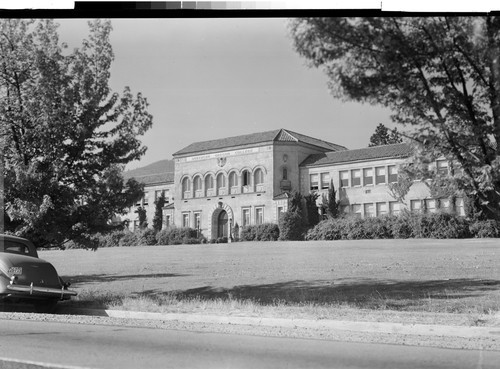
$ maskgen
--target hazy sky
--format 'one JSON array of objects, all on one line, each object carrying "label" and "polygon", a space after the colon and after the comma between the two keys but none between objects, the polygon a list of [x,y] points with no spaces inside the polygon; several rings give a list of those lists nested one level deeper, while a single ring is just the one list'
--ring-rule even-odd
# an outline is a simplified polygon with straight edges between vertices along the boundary
[{"label": "hazy sky", "polygon": [[[380,107],[338,101],[331,96],[326,86],[327,79],[321,70],[306,67],[306,61],[294,51],[284,18],[190,19],[112,19],[113,31],[111,37],[115,58],[111,73],[111,88],[120,93],[124,86],[130,86],[133,92],[142,92],[150,104],[149,109],[154,118],[152,127],[141,141],[149,148],[141,160],[129,164],[126,169],[132,169],[163,159],[171,159],[173,153],[194,142],[276,129],[285,128],[352,148],[366,147],[377,124],[382,123],[389,127],[394,127],[389,118],[390,112]],[[88,33],[86,21],[81,19],[60,20],[60,41],[68,42],[71,48],[78,46]]]}]

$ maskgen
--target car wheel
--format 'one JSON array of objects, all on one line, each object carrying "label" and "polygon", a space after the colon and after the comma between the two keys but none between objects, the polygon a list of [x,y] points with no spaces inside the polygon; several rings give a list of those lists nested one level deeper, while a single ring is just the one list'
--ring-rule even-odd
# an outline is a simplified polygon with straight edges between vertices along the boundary
[{"label": "car wheel", "polygon": [[46,313],[50,314],[54,313],[56,308],[57,302],[57,300],[43,300],[45,301],[41,301],[34,303],[35,311],[38,313]]}]

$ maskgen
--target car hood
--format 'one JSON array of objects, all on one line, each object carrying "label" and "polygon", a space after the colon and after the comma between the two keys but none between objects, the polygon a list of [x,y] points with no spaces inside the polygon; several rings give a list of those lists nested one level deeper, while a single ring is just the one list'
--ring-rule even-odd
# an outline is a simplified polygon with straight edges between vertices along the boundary
[{"label": "car hood", "polygon": [[28,285],[32,283],[35,285],[43,285],[50,287],[59,288],[61,284],[57,273],[54,267],[48,262],[44,260],[29,256],[6,253],[0,253],[0,271],[7,276],[9,268],[14,267],[22,267],[22,274],[18,276],[17,284]]}]

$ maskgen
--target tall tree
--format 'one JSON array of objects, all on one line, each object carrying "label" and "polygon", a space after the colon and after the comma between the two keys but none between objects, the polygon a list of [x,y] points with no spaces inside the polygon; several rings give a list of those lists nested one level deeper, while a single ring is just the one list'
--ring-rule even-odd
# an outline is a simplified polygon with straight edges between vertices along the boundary
[{"label": "tall tree", "polygon": [[329,186],[327,202],[326,206],[327,216],[331,218],[337,218],[339,215],[339,202],[336,197],[336,190],[332,179]]},{"label": "tall tree", "polygon": [[423,155],[415,156],[416,164],[445,155],[458,170],[451,171],[448,180],[457,182],[459,189],[474,197],[476,203],[487,217],[500,217],[500,18],[495,16],[480,17],[326,18],[293,19],[290,23],[290,30],[296,50],[310,61],[311,66],[322,67],[328,77],[328,86],[336,98],[386,106],[393,111],[392,120],[407,126],[411,138],[422,146],[425,160],[420,160]]},{"label": "tall tree", "polygon": [[110,68],[114,57],[109,39],[112,28],[110,21],[100,20],[89,22],[89,35],[80,48],[69,52],[64,44],[59,43],[56,23],[51,20],[2,19],[0,24],[0,118],[5,145],[4,158],[6,231],[30,238],[40,245],[60,245],[69,239],[82,238],[91,232],[106,229],[113,214],[122,213],[143,195],[143,187],[134,180],[123,181],[122,171],[125,164],[142,156],[146,149],[138,139],[152,126],[152,117],[147,110],[148,103],[140,93],[134,96],[127,86],[121,96],[109,89]]},{"label": "tall tree", "polygon": [[157,231],[161,231],[163,224],[163,208],[165,204],[165,196],[163,192],[162,192],[160,196],[155,200],[155,214],[153,220],[153,229]]},{"label": "tall tree", "polygon": [[374,134],[370,138],[369,147],[392,144],[401,143],[402,139],[397,130],[397,128],[390,130],[384,125],[381,122],[376,128]]}]

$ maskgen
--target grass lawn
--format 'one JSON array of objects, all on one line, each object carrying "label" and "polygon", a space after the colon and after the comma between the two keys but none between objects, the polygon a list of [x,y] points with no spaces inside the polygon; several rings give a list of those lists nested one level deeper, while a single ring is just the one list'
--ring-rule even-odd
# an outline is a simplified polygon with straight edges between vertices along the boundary
[{"label": "grass lawn", "polygon": [[241,314],[305,316],[319,318],[329,318],[333,312],[356,310],[366,313],[376,311],[409,312],[413,314],[458,313],[472,316],[491,315],[500,311],[500,239],[436,240],[412,240],[317,241],[307,242],[245,242],[229,244],[129,247],[100,249],[96,252],[84,250],[40,251],[40,257],[53,263],[62,277],[72,283],[72,288],[79,292],[79,297],[73,303],[81,306],[106,307],[155,311],[181,311]]}]

